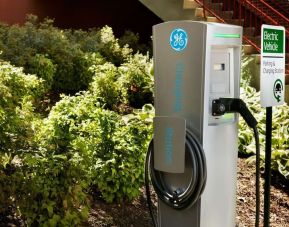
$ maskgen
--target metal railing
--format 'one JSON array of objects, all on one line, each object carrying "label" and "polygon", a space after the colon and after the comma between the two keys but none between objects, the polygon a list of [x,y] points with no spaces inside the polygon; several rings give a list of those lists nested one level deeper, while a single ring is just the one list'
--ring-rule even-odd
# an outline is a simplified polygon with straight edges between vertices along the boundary
[{"label": "metal railing", "polygon": [[273,14],[274,19],[275,17],[275,21],[277,21],[278,25],[281,25],[287,28],[288,30],[289,26],[289,19],[265,1],[263,0],[259,0],[260,3],[262,3],[261,8],[264,10],[266,10],[266,12],[271,14],[272,12]]},{"label": "metal railing", "polygon": [[287,0],[267,0],[265,1],[274,8],[280,13],[284,15],[285,17],[289,17],[289,1]]},{"label": "metal railing", "polygon": [[263,24],[280,25],[285,27],[286,31],[287,38],[286,47],[286,52],[289,53],[289,19],[275,9],[266,2],[262,0],[194,0],[203,7],[204,11],[204,16],[209,14],[217,18],[220,22],[240,25],[247,29],[244,32],[243,38],[245,42],[251,45],[258,51],[260,51],[261,42],[260,44],[261,26]]}]

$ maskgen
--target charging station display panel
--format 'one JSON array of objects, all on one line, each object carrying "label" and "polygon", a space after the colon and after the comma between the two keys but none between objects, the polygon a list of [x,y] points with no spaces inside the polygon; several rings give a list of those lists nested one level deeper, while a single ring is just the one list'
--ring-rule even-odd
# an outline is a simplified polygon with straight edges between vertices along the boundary
[{"label": "charging station display panel", "polygon": [[211,77],[210,88],[210,92],[212,93],[216,93],[229,94],[230,92],[230,53],[225,51],[221,51],[217,52],[215,50],[212,59]]},{"label": "charging station display panel", "polygon": [[[234,71],[233,64],[234,64],[233,60],[234,48],[226,48],[216,47],[211,49],[211,54],[210,79],[210,103],[214,98],[225,97],[229,98],[234,96]],[[217,117],[211,116],[209,118],[209,124],[212,125],[234,122],[235,120],[235,114],[229,113],[222,116]]]}]

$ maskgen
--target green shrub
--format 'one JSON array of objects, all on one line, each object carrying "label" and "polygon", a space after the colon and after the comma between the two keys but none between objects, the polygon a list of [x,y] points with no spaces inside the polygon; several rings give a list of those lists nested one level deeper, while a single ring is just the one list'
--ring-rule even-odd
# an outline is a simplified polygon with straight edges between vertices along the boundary
[{"label": "green shrub", "polygon": [[98,30],[92,30],[88,33],[85,34],[87,35],[82,35],[82,39],[80,42],[80,46],[83,51],[92,52],[98,52],[104,57],[106,61],[110,62],[117,66],[121,65],[124,62],[130,57],[132,53],[132,49],[130,49],[128,45],[124,45],[121,47],[119,43],[119,41],[114,35],[112,28],[108,26],[104,26],[104,27]]},{"label": "green shrub", "polygon": [[[24,26],[14,25],[10,27],[3,27],[1,35],[2,37],[0,46],[2,51],[2,58],[17,66],[23,66],[26,73],[40,73],[39,77],[48,79],[46,87],[51,87],[51,81],[55,91],[60,92],[75,92],[81,90],[86,89],[88,84],[91,80],[92,75],[88,69],[90,63],[84,53],[80,48],[78,44],[71,43],[69,39],[65,36],[65,32],[53,26],[53,21],[48,19],[41,23],[37,22],[37,17],[33,16],[29,16],[27,21]],[[41,70],[38,68],[39,64],[44,64],[44,66]]]},{"label": "green shrub", "polygon": [[18,194],[22,192],[23,191],[19,188],[25,184],[24,179],[24,177],[20,168],[19,167],[17,162],[13,160],[11,154],[5,153],[1,153],[0,156],[0,214],[1,216],[6,214],[11,211],[17,214],[18,214],[16,200],[22,195]]},{"label": "green shrub", "polygon": [[98,52],[105,57],[106,61],[110,62],[118,66],[125,62],[127,58],[131,56],[132,53],[137,53],[139,52],[143,54],[151,53],[151,48],[145,44],[140,43],[139,35],[134,33],[130,31],[126,31],[120,38],[116,38],[112,30],[109,26],[105,26],[100,29],[93,28],[88,31],[78,30],[64,30],[66,36],[67,36],[71,43],[78,44],[83,52]]},{"label": "green shrub", "polygon": [[55,74],[56,70],[56,66],[54,65],[50,59],[45,56],[41,54],[36,54],[35,56],[30,59],[29,60],[29,69],[30,73],[35,74],[39,77],[43,79],[45,82],[45,86],[47,91],[50,90],[53,84]]},{"label": "green shrub", "polygon": [[36,78],[37,76],[24,74],[22,69],[14,67],[7,63],[0,60],[0,142],[0,213],[3,212],[11,207],[16,207],[15,200],[18,194],[19,187],[23,184],[23,175],[21,170],[22,162],[21,158],[29,149],[33,137],[34,129],[33,131],[34,122],[38,119],[34,113],[33,114],[35,100],[42,95],[44,90],[42,80]]},{"label": "green shrub", "polygon": [[18,206],[21,213],[25,219],[28,225],[39,226],[75,226],[88,217],[89,199],[88,194],[85,192],[88,186],[90,178],[87,171],[87,157],[79,152],[72,149],[70,145],[73,134],[75,113],[74,106],[77,104],[69,101],[74,99],[67,97],[53,108],[48,118],[43,119],[43,121],[38,123],[33,145],[31,149],[36,148],[23,156],[23,172],[25,184],[20,188],[21,192],[26,192],[22,197],[18,199]]},{"label": "green shrub", "polygon": [[10,62],[14,65],[24,67],[25,73],[34,73],[41,78],[46,79],[46,88],[52,87],[54,92],[75,93],[81,90],[86,90],[92,79],[93,74],[88,68],[95,63],[90,57],[92,53],[96,53],[106,61],[110,62],[118,67],[132,57],[132,51],[124,41],[131,40],[131,45],[138,46],[138,37],[130,33],[126,33],[126,37],[130,37],[129,39],[124,37],[121,42],[115,37],[111,28],[106,26],[101,29],[92,29],[88,31],[78,30],[62,30],[53,26],[53,20],[46,18],[43,22],[39,22],[37,17],[32,15],[28,15],[27,20],[24,26],[15,25],[9,26],[0,24],[0,49],[2,52],[2,58]]},{"label": "green shrub", "polygon": [[44,90],[42,81],[35,77],[37,76],[24,74],[22,69],[14,67],[8,63],[0,61],[0,128],[1,126],[0,135],[0,142],[1,152],[16,152],[20,148],[27,147],[28,145],[27,137],[31,134],[31,121],[34,116],[33,111],[34,109],[33,104],[37,98],[41,96]]},{"label": "green shrub", "polygon": [[[136,197],[139,193],[139,189],[143,183],[143,168],[148,142],[151,137],[151,132],[150,122],[145,123],[145,119],[150,118],[149,113],[144,113],[144,111],[142,116],[133,114],[120,117],[117,120],[111,119],[100,118],[98,125],[93,122],[84,125],[84,127],[80,130],[89,134],[85,136],[78,137],[74,143],[84,149],[91,148],[95,151],[93,158],[94,162],[92,176],[93,184],[101,193],[106,202],[119,201],[126,199],[130,200]],[[97,142],[97,138],[102,140]]]},{"label": "green shrub", "polygon": [[141,54],[135,54],[125,61],[122,65],[118,67],[110,63],[107,63],[103,65],[99,65],[93,66],[89,69],[94,73],[93,81],[90,85],[90,91],[96,95],[102,105],[109,109],[114,110],[121,106],[121,104],[127,105],[133,108],[140,108],[144,105],[148,103],[153,103],[153,83],[152,66],[152,62],[149,57]]},{"label": "green shrub", "polygon": [[0,62],[0,126],[1,124],[0,137],[0,213],[10,210],[17,213],[23,217],[27,225],[42,226],[75,226],[88,216],[88,202],[87,195],[83,191],[87,186],[87,179],[79,165],[80,161],[73,153],[68,151],[63,154],[60,152],[57,153],[40,146],[34,142],[34,133],[36,129],[40,128],[42,124],[40,120],[33,112],[33,104],[36,98],[42,95],[44,89],[42,81],[33,75],[28,75],[23,73],[22,69],[16,68],[5,62]]},{"label": "green shrub", "polygon": [[152,60],[147,56],[146,56],[140,54],[136,54],[118,68],[121,75],[119,79],[120,86],[122,87],[122,91],[124,98],[125,96],[129,105],[135,108],[141,108],[144,104],[149,103],[153,103],[153,75],[151,74],[152,64]]},{"label": "green shrub", "polygon": [[132,51],[127,45],[120,46],[119,41],[114,35],[112,28],[108,26],[104,26],[103,28],[99,29],[93,28],[88,31],[78,30],[64,30],[64,34],[69,40],[72,45],[77,45],[83,52],[88,53],[98,53],[103,56],[106,61],[112,63],[117,66],[121,64],[131,55]]},{"label": "green shrub", "polygon": [[59,154],[50,151],[43,148],[26,154],[23,160],[23,166],[24,184],[18,188],[18,194],[17,203],[20,212],[24,218],[28,226],[75,226],[88,217],[89,200],[87,195],[84,191],[87,187],[85,172],[79,166],[78,156],[70,152],[63,154]]},{"label": "green shrub", "polygon": [[116,110],[118,105],[123,102],[123,98],[122,96],[120,84],[118,82],[119,75],[118,68],[114,65],[111,63],[106,63],[102,65],[98,65],[91,67],[91,69],[94,73],[93,82],[91,83],[89,88],[92,93],[95,94],[99,101],[101,105],[102,106],[109,109],[114,110]]},{"label": "green shrub", "polygon": [[90,66],[90,62],[86,55],[80,50],[76,48],[69,48],[60,53],[59,53],[53,57],[57,65],[57,70],[53,87],[56,92],[74,93],[81,90],[86,90],[88,85],[91,81],[93,74],[88,70]]},{"label": "green shrub", "polygon": [[139,34],[134,33],[134,32],[126,30],[124,33],[119,39],[119,43],[121,47],[123,47],[127,45],[132,49],[134,53],[141,53],[146,55],[148,52],[151,57],[152,55],[151,43],[148,45],[141,43],[140,44],[140,39]]},{"label": "green shrub", "polygon": [[151,116],[149,111],[145,109],[139,113],[121,117],[114,112],[101,109],[95,95],[86,92],[77,96],[71,97],[66,96],[53,108],[49,116],[46,120],[38,137],[40,146],[45,147],[55,154],[68,156],[72,154],[77,157],[79,170],[86,171],[85,175],[80,172],[80,178],[84,175],[88,177],[87,181],[93,187],[100,191],[104,199],[110,202],[114,200],[132,199],[139,193],[139,189],[143,181],[143,165],[147,144],[150,138],[151,132],[151,123],[145,120]]}]

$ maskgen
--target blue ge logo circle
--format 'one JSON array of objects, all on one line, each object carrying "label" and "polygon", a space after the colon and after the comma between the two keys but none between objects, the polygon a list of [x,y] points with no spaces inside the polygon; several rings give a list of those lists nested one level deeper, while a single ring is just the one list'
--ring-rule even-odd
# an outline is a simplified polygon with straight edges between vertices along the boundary
[{"label": "blue ge logo circle", "polygon": [[181,51],[185,49],[187,45],[188,39],[188,37],[186,31],[180,28],[178,28],[173,30],[170,36],[170,44],[173,49],[177,51]]}]

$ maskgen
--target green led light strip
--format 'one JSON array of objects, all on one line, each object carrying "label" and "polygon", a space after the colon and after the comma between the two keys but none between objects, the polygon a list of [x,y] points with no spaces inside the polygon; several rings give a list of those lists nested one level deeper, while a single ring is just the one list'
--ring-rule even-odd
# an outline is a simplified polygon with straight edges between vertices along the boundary
[{"label": "green led light strip", "polygon": [[216,33],[218,34],[214,34],[214,37],[221,38],[240,38],[240,34],[222,34]]},{"label": "green led light strip", "polygon": [[223,114],[223,119],[229,120],[227,119],[233,119],[235,115],[233,114],[235,113],[228,113],[224,115]]}]

